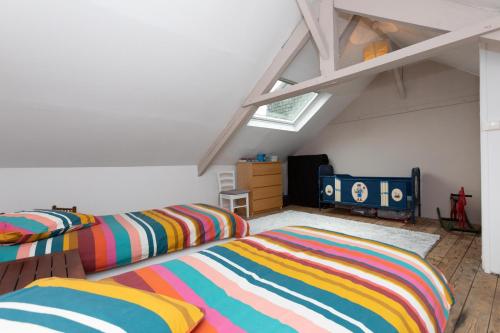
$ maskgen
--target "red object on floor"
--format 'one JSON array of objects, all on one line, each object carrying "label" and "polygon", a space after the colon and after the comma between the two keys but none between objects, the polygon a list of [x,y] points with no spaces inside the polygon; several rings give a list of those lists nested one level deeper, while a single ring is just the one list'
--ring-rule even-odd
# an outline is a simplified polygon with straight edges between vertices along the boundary
[{"label": "red object on floor", "polygon": [[458,227],[463,228],[467,227],[466,226],[466,218],[465,207],[467,203],[465,194],[464,187],[461,187],[461,188],[456,199],[452,198],[451,207],[451,211],[450,215],[452,219],[454,219],[458,221]]}]

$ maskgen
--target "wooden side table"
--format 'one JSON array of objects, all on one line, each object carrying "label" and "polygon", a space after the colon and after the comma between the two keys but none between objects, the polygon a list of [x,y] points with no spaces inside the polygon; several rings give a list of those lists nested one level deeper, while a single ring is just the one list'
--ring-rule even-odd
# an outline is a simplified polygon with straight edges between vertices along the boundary
[{"label": "wooden side table", "polygon": [[0,263],[0,295],[9,292],[24,288],[28,284],[40,278],[55,277],[85,278],[85,274],[78,251],[77,249],[68,251],[39,256],[7,262]]}]

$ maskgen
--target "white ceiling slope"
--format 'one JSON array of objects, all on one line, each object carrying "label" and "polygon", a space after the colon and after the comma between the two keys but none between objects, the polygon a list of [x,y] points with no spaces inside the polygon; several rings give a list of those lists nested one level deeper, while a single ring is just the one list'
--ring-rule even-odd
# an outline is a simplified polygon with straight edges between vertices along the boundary
[{"label": "white ceiling slope", "polygon": [[301,17],[294,0],[254,0],[250,1],[200,0],[137,1],[133,0],[45,0],[5,0],[0,3],[0,123],[0,167],[36,167],[165,165],[195,164],[209,144],[228,121],[293,30]]}]

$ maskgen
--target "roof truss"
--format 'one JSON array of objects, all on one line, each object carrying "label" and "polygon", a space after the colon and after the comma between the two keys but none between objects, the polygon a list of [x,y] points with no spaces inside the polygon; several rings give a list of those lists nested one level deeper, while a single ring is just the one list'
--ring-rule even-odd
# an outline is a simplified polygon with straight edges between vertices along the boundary
[{"label": "roof truss", "polygon": [[468,43],[479,38],[480,36],[500,29],[500,16],[459,29],[392,52],[368,61],[360,63],[338,70],[327,76],[322,76],[302,82],[276,92],[265,94],[248,100],[243,106],[259,106],[314,91],[318,91],[365,75],[376,74],[429,58],[449,49]]},{"label": "roof truss", "polygon": [[[332,0],[320,0],[321,13],[318,22],[306,0],[297,0],[300,9],[304,17],[249,95],[245,103],[237,111],[229,122],[206,152],[198,164],[198,174],[202,175],[235,132],[249,120],[259,106],[314,91],[318,91],[362,76],[376,74],[384,71],[397,69],[401,66],[428,58],[436,55],[447,49],[455,47],[500,29],[500,17],[495,17],[491,19],[449,32],[434,38],[392,52],[374,59],[337,70],[336,67],[340,45],[346,38],[345,34],[337,32],[335,28],[336,9],[341,9],[353,13],[379,17],[375,12],[379,8],[388,9],[379,2],[373,5],[371,1],[359,0],[335,0],[335,7]],[[311,36],[311,34],[320,54],[321,76],[272,93],[268,93],[276,81],[300,51]],[[401,21],[407,18],[396,17],[393,10],[389,10],[390,14],[386,19]],[[362,11],[349,10],[348,5],[356,3]],[[442,0],[422,0],[423,4],[442,2]],[[355,23],[351,22],[344,27],[344,32],[354,27]],[[399,0],[380,0],[384,2],[398,3]],[[413,20],[407,23],[424,25]],[[405,87],[398,87],[403,96]],[[421,2],[414,2],[409,2],[419,6]],[[406,8],[400,12],[412,12]],[[400,78],[399,73],[395,72],[396,77]]]}]

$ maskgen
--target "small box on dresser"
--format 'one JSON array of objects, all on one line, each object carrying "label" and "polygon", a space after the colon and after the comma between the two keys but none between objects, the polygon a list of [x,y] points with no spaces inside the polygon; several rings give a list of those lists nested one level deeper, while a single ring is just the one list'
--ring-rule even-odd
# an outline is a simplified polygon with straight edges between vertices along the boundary
[{"label": "small box on dresser", "polygon": [[241,162],[237,164],[237,188],[246,189],[250,190],[250,215],[282,209],[283,204],[282,175],[281,162]]}]

